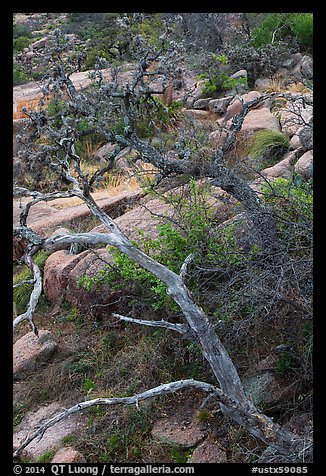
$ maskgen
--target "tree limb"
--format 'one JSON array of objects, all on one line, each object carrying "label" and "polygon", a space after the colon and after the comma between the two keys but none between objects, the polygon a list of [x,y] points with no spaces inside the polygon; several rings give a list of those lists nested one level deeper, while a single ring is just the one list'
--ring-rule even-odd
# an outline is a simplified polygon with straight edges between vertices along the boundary
[{"label": "tree limb", "polygon": [[116,313],[112,313],[112,316],[118,319],[123,321],[135,323],[141,325],[149,326],[154,327],[159,327],[164,328],[175,331],[185,336],[188,334],[189,330],[188,326],[184,325],[186,324],[171,323],[162,319],[162,320],[158,321],[152,320],[147,320],[137,319],[121,315]]},{"label": "tree limb", "polygon": [[189,265],[193,260],[195,258],[195,254],[193,253],[192,253],[188,255],[184,261],[180,269],[180,271],[179,276],[183,281],[187,273],[187,269]]},{"label": "tree limb", "polygon": [[39,268],[33,260],[30,252],[26,252],[24,256],[22,261],[30,268],[34,276],[33,283],[34,281],[34,286],[30,297],[27,309],[25,313],[21,314],[14,319],[13,324],[13,329],[24,320],[28,320],[31,327],[36,336],[38,336],[38,330],[33,320],[33,316],[40,296],[42,291],[42,276]]},{"label": "tree limb", "polygon": [[131,405],[147,399],[172,393],[188,388],[195,388],[205,392],[212,393],[226,402],[230,402],[230,404],[236,405],[236,403],[224,395],[222,391],[210,384],[191,379],[187,379],[164,384],[162,384],[156,387],[130,397],[112,398],[98,398],[91,400],[81,402],[63,411],[50,419],[31,434],[25,440],[15,451],[13,455],[14,458],[20,455],[26,446],[38,437],[40,439],[42,438],[46,430],[62,420],[79,412],[98,405]]}]

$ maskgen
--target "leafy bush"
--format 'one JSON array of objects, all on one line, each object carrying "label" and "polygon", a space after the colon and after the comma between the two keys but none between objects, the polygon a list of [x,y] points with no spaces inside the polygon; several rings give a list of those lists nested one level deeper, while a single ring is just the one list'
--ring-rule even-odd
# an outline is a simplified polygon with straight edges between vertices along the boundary
[{"label": "leafy bush", "polygon": [[205,79],[206,81],[202,92],[206,95],[217,95],[224,91],[236,88],[241,85],[243,86],[247,86],[247,82],[246,78],[230,78],[229,74],[225,70],[220,68],[225,67],[228,63],[228,59],[226,55],[222,55],[218,56],[215,54],[211,54],[211,61],[208,65],[208,70],[199,75],[199,79]]},{"label": "leafy bush", "polygon": [[291,25],[291,29],[294,35],[299,41],[302,45],[311,48],[313,45],[313,13],[297,13],[293,15]]},{"label": "leafy bush", "polygon": [[182,101],[172,101],[170,105],[165,105],[161,99],[154,98],[151,98],[141,101],[136,111],[136,131],[140,138],[150,138],[154,136],[157,131],[163,131],[167,129],[167,127],[173,125],[178,119],[182,105]]},{"label": "leafy bush", "polygon": [[292,356],[285,352],[281,352],[275,364],[275,370],[276,374],[282,378],[284,378],[288,377],[291,372],[292,372],[294,368],[296,363]]},{"label": "leafy bush", "polygon": [[15,86],[23,84],[29,81],[29,79],[21,65],[15,64],[14,63],[13,70],[13,86]]},{"label": "leafy bush", "polygon": [[100,48],[97,46],[95,46],[87,50],[87,56],[83,69],[86,70],[93,69],[96,63],[97,57],[103,58],[107,61],[109,61],[112,59],[112,55],[109,50],[108,50],[104,48]]},{"label": "leafy bush", "polygon": [[54,456],[56,452],[56,450],[54,449],[50,450],[48,450],[46,451],[38,457],[37,462],[40,463],[50,463]]},{"label": "leafy bush", "polygon": [[141,22],[137,22],[132,26],[132,30],[135,34],[139,34],[144,37],[150,46],[157,46],[158,44],[160,35],[162,34],[164,23],[161,17],[161,14],[159,13],[150,18],[144,18]]},{"label": "leafy bush", "polygon": [[31,39],[27,37],[20,37],[18,38],[13,40],[13,48],[15,52],[21,52],[30,45],[31,41]]},{"label": "leafy bush", "polygon": [[252,32],[251,37],[251,42],[253,46],[258,47],[264,46],[287,38],[291,40],[294,38],[298,39],[300,44],[307,47],[312,47],[313,31],[313,13],[274,13],[266,16],[260,25],[256,26]]},{"label": "leafy bush", "polygon": [[280,40],[290,34],[289,20],[291,14],[285,13],[275,13],[266,16],[260,25],[259,25],[252,31],[251,36],[251,44],[255,47],[260,47]]},{"label": "leafy bush", "polygon": [[[139,246],[148,254],[174,272],[179,273],[182,265],[187,256],[192,253],[195,255],[193,266],[199,265],[205,267],[224,267],[241,266],[243,257],[239,252],[236,238],[231,227],[221,232],[214,232],[214,220],[211,209],[208,204],[208,194],[204,191],[199,191],[196,181],[192,180],[190,184],[190,194],[189,198],[176,196],[166,199],[172,202],[178,203],[180,228],[178,229],[169,222],[156,225],[159,233],[157,238],[153,239],[140,232]],[[113,265],[102,269],[97,276],[93,277],[84,276],[79,279],[78,285],[90,290],[94,286],[110,285],[110,289],[120,289],[131,287],[139,299],[144,296],[152,302],[151,308],[157,311],[163,310],[171,312],[178,312],[178,307],[171,297],[166,294],[166,285],[152,274],[139,266],[124,254],[112,247],[108,247],[113,257]],[[196,286],[197,281],[189,279],[188,286]]]},{"label": "leafy bush", "polygon": [[83,389],[87,394],[88,396],[94,389],[95,391],[96,385],[90,378],[86,376],[84,381],[83,384]]}]

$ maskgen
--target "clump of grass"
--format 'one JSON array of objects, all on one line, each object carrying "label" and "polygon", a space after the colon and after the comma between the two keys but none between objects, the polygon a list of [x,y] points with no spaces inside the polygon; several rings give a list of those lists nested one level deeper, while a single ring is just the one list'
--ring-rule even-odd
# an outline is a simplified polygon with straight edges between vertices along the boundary
[{"label": "clump of grass", "polygon": [[203,423],[208,421],[213,417],[212,413],[208,410],[204,408],[203,408],[199,410],[198,411],[196,414],[196,418],[198,422]]},{"label": "clump of grass", "polygon": [[276,162],[283,153],[288,149],[289,145],[289,139],[286,135],[281,132],[270,130],[262,130],[255,133],[250,143],[248,150],[248,154],[252,159],[257,160],[262,160],[262,162],[269,162],[265,165],[270,165]]},{"label": "clump of grass", "polygon": [[23,402],[22,402],[17,405],[14,406],[13,411],[13,428],[14,428],[20,424],[27,410],[25,409],[27,408],[25,403]]},{"label": "clump of grass", "polygon": [[67,445],[70,444],[75,443],[77,439],[77,436],[73,434],[69,434],[71,435],[68,435],[64,437],[63,436],[62,442]]},{"label": "clump of grass", "polygon": [[56,452],[56,450],[49,450],[40,455],[40,456],[37,461],[39,463],[50,463],[54,456]]}]

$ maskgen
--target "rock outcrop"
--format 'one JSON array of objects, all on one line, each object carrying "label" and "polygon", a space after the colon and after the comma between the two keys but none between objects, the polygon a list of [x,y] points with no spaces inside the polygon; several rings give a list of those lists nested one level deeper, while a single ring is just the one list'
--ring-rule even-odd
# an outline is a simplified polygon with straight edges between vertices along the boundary
[{"label": "rock outcrop", "polygon": [[[81,428],[82,423],[78,415],[73,415],[56,423],[48,429],[40,440],[36,439],[31,442],[23,451],[23,455],[35,462],[36,462],[39,457],[46,452],[57,449],[60,445],[63,438],[77,431]],[[16,431],[13,436],[13,445],[15,451],[25,440],[30,433],[36,430],[36,428],[44,423],[52,417],[65,410],[59,403],[54,402],[52,403],[41,407],[36,411],[26,415],[16,429]]]},{"label": "rock outcrop", "polygon": [[62,463],[60,464],[77,463],[85,463],[87,462],[83,455],[72,447],[62,447],[56,453],[51,461],[52,464],[56,463],[57,464]]},{"label": "rock outcrop", "polygon": [[243,123],[241,130],[241,134],[246,136],[252,133],[262,129],[267,129],[276,131],[280,131],[281,129],[279,121],[271,112],[269,108],[263,107],[265,108],[251,110],[246,116]]},{"label": "rock outcrop", "polygon": [[197,447],[196,447],[191,456],[187,461],[187,463],[227,463],[227,456],[225,450],[217,443],[207,438],[206,440]]},{"label": "rock outcrop", "polygon": [[192,448],[200,443],[207,436],[207,432],[200,427],[200,424],[193,419],[185,420],[180,422],[179,419],[169,418],[165,418],[157,421],[154,425],[151,433],[154,439],[157,440],[179,446],[184,449]]},{"label": "rock outcrop", "polygon": [[286,402],[295,395],[296,386],[290,379],[282,377],[277,371],[277,363],[281,354],[275,352],[275,353],[269,355],[261,361],[246,374],[243,378],[243,382],[246,393],[256,406],[266,410],[270,410],[275,409]]},{"label": "rock outcrop", "polygon": [[294,171],[302,176],[305,180],[310,180],[313,176],[313,150],[309,150],[302,155],[296,163],[294,167]]},{"label": "rock outcrop", "polygon": [[43,284],[44,291],[45,295],[50,302],[54,303],[62,299],[65,295],[69,280],[69,273],[90,251],[86,251],[76,255],[72,255],[66,250],[61,250],[51,254],[45,262]]},{"label": "rock outcrop", "polygon": [[37,337],[32,331],[22,337],[14,344],[13,351],[13,375],[14,379],[21,379],[33,372],[46,363],[51,357],[57,348],[57,344],[52,333],[46,330],[39,330],[39,334]]}]

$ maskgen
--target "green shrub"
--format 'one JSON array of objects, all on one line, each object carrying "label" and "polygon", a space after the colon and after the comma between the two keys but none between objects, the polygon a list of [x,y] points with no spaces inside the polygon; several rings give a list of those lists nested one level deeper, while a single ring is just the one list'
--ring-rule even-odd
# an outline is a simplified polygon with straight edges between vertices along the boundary
[{"label": "green shrub", "polygon": [[199,75],[198,79],[206,79],[204,87],[202,93],[208,96],[213,95],[217,95],[224,91],[231,89],[235,89],[239,86],[247,86],[247,78],[230,78],[226,71],[220,68],[225,67],[228,63],[228,59],[226,55],[222,55],[218,56],[215,54],[211,54],[211,61],[208,65],[208,70]]},{"label": "green shrub", "polygon": [[233,70],[244,69],[248,72],[248,83],[250,87],[254,87],[255,80],[262,76],[266,77],[271,75],[277,71],[287,59],[291,58],[291,49],[287,43],[284,40],[275,42],[273,44],[269,43],[259,47],[254,46],[249,43],[243,44],[228,45],[224,48],[228,57],[228,64]]},{"label": "green shrub", "polygon": [[261,23],[253,29],[251,36],[251,44],[256,47],[261,47],[271,43],[279,41],[287,38],[291,39],[296,38],[302,46],[308,47],[312,47],[313,35],[313,13],[272,13],[274,14],[267,15]]},{"label": "green shrub", "polygon": [[20,37],[18,38],[13,40],[13,45],[14,51],[19,52],[21,52],[30,45],[31,41],[31,39],[27,37]]},{"label": "green shrub", "polygon": [[157,46],[159,43],[159,38],[163,30],[164,23],[159,13],[150,18],[145,18],[142,22],[133,24],[131,28],[133,33],[139,34],[147,41],[150,46]]},{"label": "green shrub", "polygon": [[203,409],[198,410],[196,414],[196,417],[197,421],[201,423],[206,422],[212,419],[213,415],[210,411],[205,408],[201,408]]},{"label": "green shrub", "polygon": [[295,221],[301,220],[307,222],[313,222],[313,193],[312,182],[304,182],[294,179],[294,180],[282,178],[279,178],[273,181],[272,188],[267,185],[263,187],[264,198],[267,203],[275,205],[280,209],[282,209],[284,215],[288,220]]},{"label": "green shrub", "polygon": [[107,61],[111,61],[112,57],[112,53],[108,50],[104,48],[100,48],[97,46],[90,48],[87,52],[87,56],[84,64],[83,67],[84,70],[88,70],[94,68],[96,61],[97,57],[103,58]]},{"label": "green shrub", "polygon": [[187,451],[183,450],[178,447],[175,447],[171,449],[170,454],[172,459],[174,463],[180,464],[184,464],[188,462],[187,461],[189,457],[189,451]]},{"label": "green shrub", "polygon": [[85,379],[83,383],[83,390],[88,394],[92,392],[96,388],[96,384],[88,377],[85,377]]},{"label": "green shrub", "polygon": [[23,84],[29,81],[29,79],[24,70],[20,65],[14,64],[13,69],[13,86],[15,86]]},{"label": "green shrub", "polygon": [[31,36],[32,28],[29,26],[25,24],[18,24],[13,26],[13,39],[17,39],[20,37],[26,37],[30,38]]},{"label": "green shrub", "polygon": [[260,47],[273,42],[278,41],[282,39],[287,36],[290,32],[289,23],[289,19],[291,14],[285,13],[273,13],[265,17],[261,24],[254,28],[251,34],[251,41],[252,45],[256,47]]},{"label": "green shrub", "polygon": [[294,35],[302,45],[311,48],[313,45],[313,13],[297,13],[293,15],[291,23],[291,29]]},{"label": "green shrub", "polygon": [[[179,230],[169,222],[157,225],[158,236],[155,240],[149,237],[144,233],[139,233],[140,237],[138,245],[149,255],[175,273],[179,273],[182,265],[187,256],[192,253],[196,255],[192,264],[204,266],[241,266],[243,259],[242,255],[238,252],[237,242],[231,226],[219,233],[211,233],[215,226],[211,208],[208,204],[208,194],[204,190],[200,191],[195,180],[190,180],[190,186],[189,197],[184,197],[183,194],[167,196],[167,201],[178,203],[181,226]],[[131,287],[139,298],[144,297],[150,300],[152,309],[158,311],[162,310],[176,312],[179,308],[172,298],[166,294],[166,285],[152,274],[139,266],[127,256],[114,248],[109,246],[113,259],[113,266],[105,267],[94,277],[83,276],[78,280],[78,285],[90,290],[94,286],[109,285],[111,289],[121,289],[127,287]],[[188,283],[196,286],[196,281]]]}]

